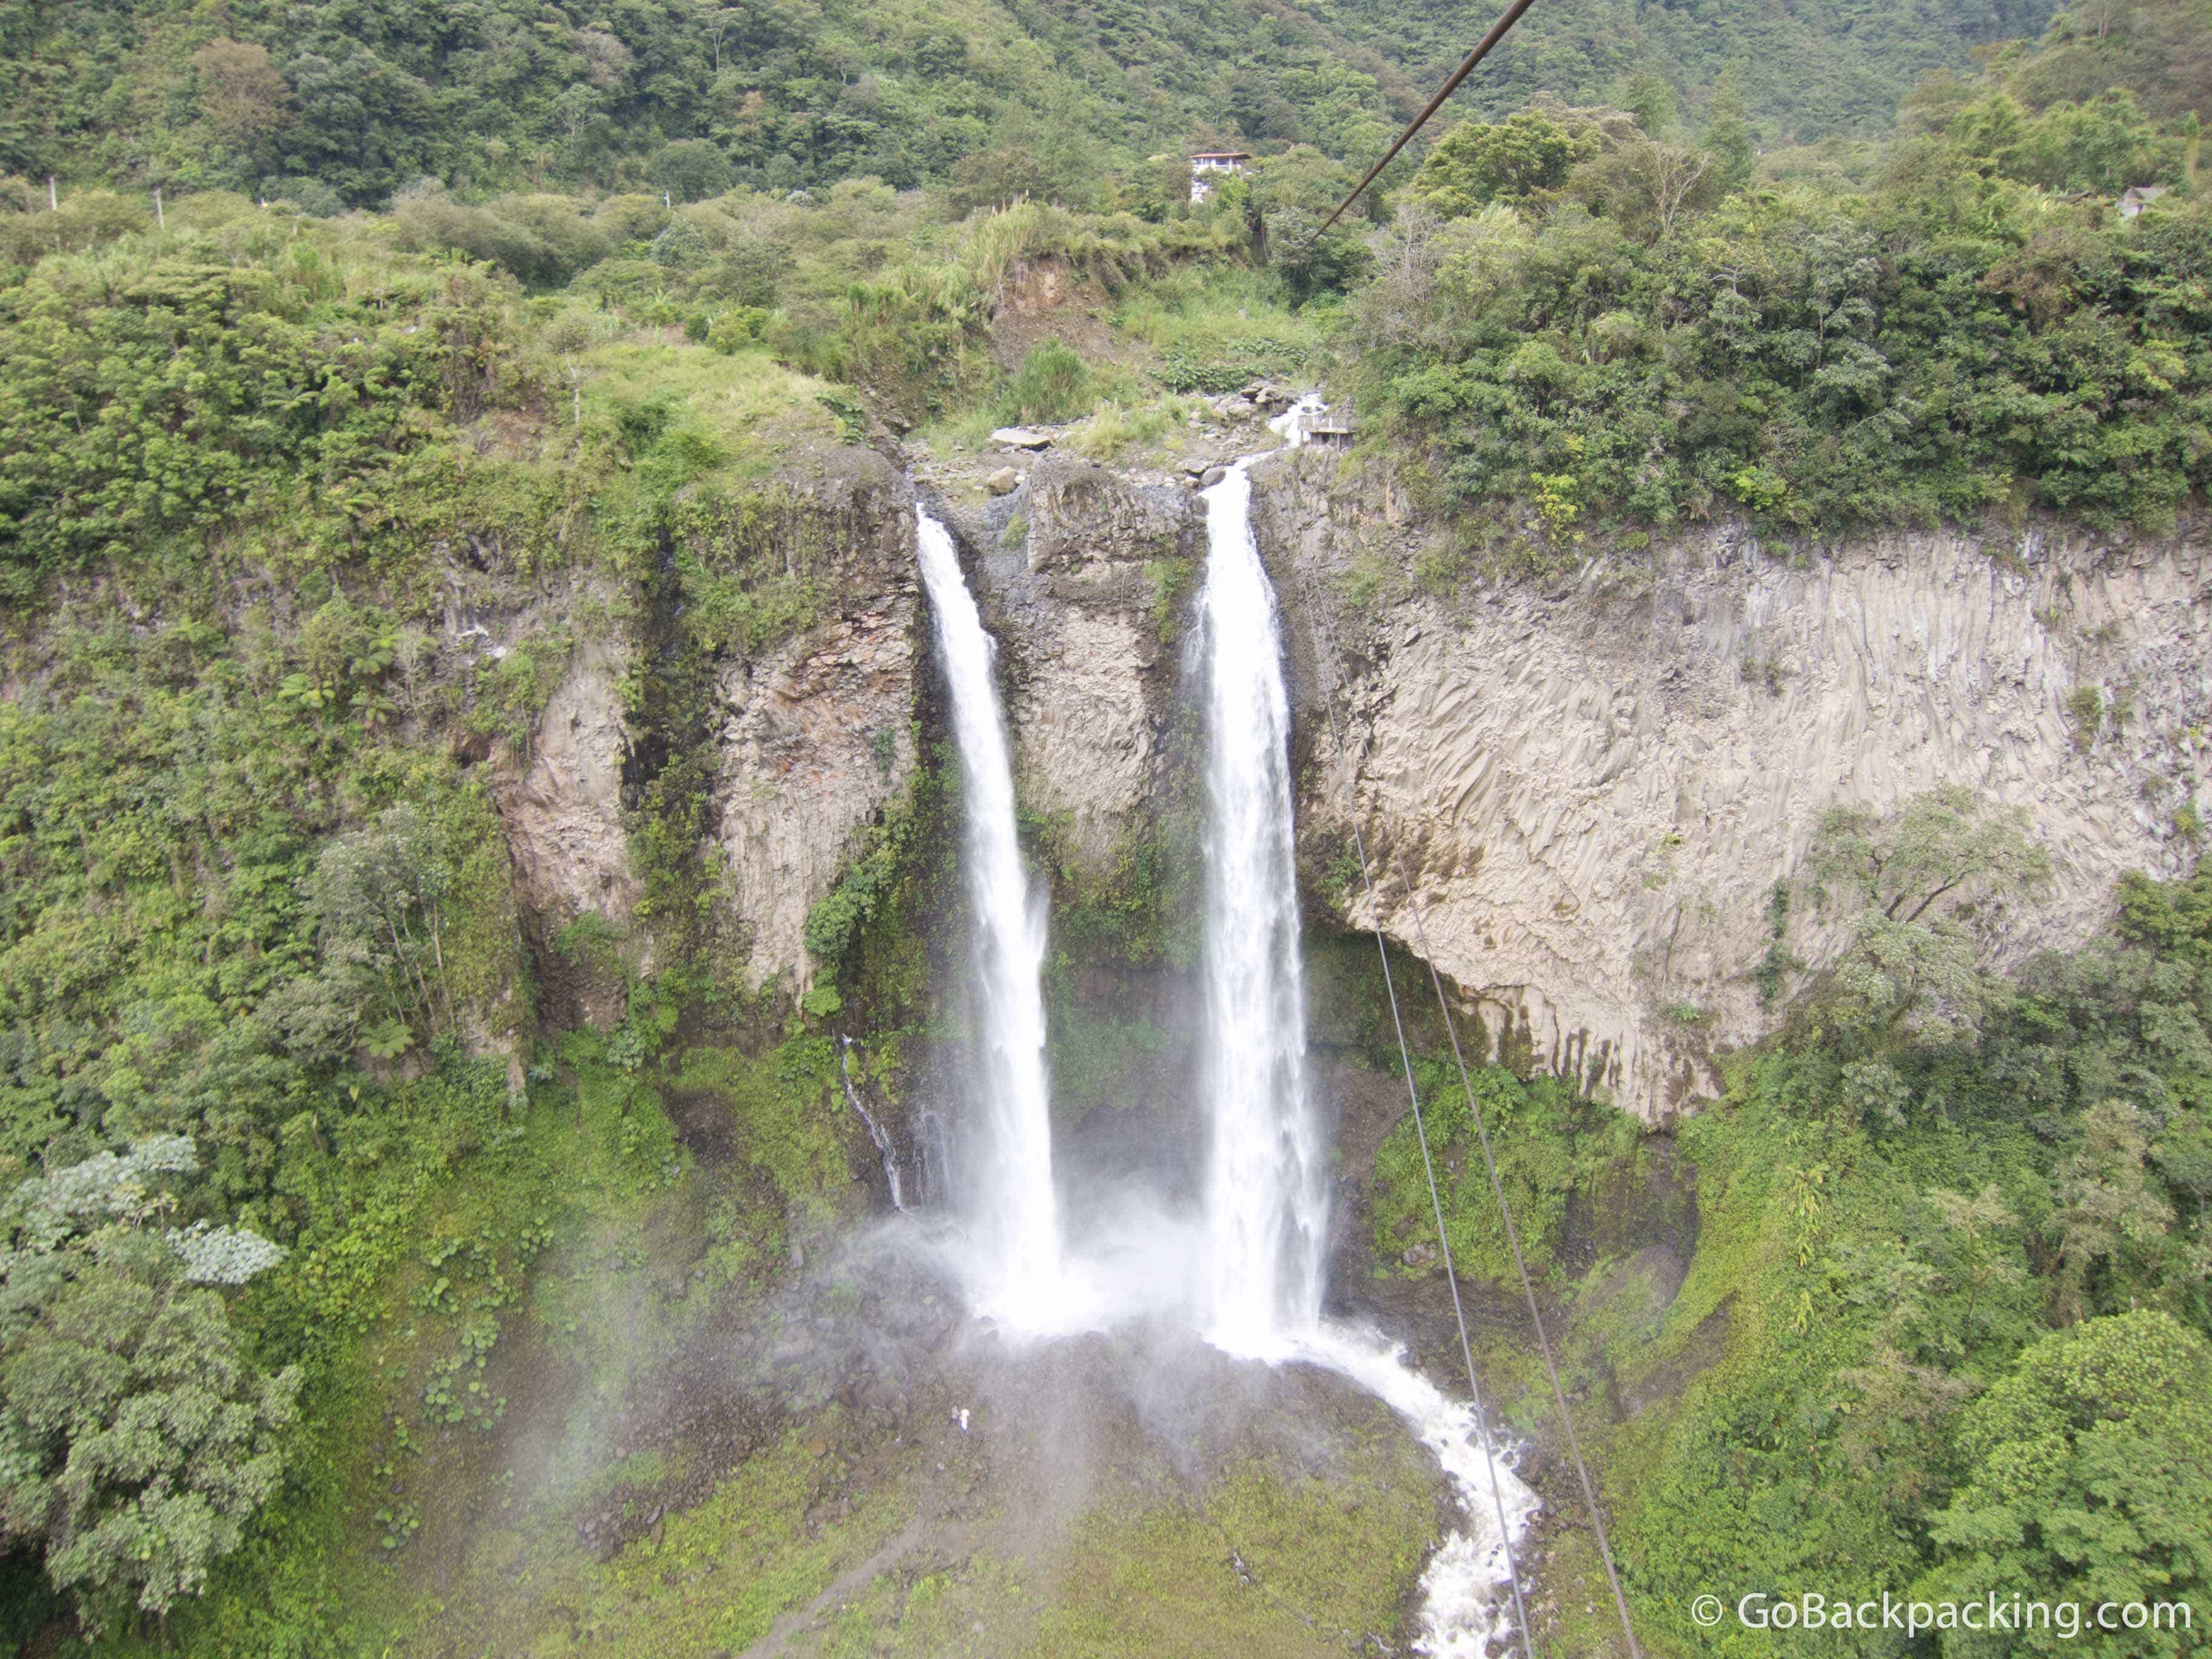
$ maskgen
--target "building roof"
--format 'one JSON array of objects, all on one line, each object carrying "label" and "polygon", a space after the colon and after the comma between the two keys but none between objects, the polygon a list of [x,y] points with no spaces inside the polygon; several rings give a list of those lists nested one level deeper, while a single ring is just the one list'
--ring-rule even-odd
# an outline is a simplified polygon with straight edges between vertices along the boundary
[{"label": "building roof", "polygon": [[1194,161],[1204,160],[1250,160],[1249,152],[1232,151],[1205,151],[1193,153],[1189,158]]}]

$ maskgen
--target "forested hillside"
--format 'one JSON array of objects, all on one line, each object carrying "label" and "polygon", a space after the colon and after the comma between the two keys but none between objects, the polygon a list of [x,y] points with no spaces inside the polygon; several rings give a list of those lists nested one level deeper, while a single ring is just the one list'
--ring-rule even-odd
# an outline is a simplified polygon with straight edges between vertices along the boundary
[{"label": "forested hillside", "polygon": [[[858,0],[734,6],[635,0],[599,9],[510,0],[467,6],[232,3],[222,9],[108,0],[10,0],[0,19],[0,173],[185,190],[218,186],[295,198],[313,210],[376,204],[426,177],[454,189],[649,185],[690,199],[738,184],[778,191],[866,173],[896,187],[957,182],[977,201],[1030,191],[1087,206],[1129,192],[1128,175],[1152,153],[1208,142],[1304,142],[1342,160],[1368,160],[1488,21],[1462,8],[1337,0],[1301,7],[1255,1],[896,6]],[[1638,65],[1650,65],[1698,106],[1723,66],[1736,62],[1752,111],[1780,141],[1878,129],[1922,73],[1964,67],[1970,47],[2041,28],[2050,8],[1963,0],[1933,5],[1671,8],[1561,0],[1536,9],[1467,99],[1468,107],[1502,113],[1540,90],[1586,104],[1606,97]]]},{"label": "forested hillside", "polygon": [[[1553,549],[1569,557],[1594,523],[1635,534],[1735,511],[1817,536],[1856,525],[1972,520],[2052,507],[2100,524],[2166,525],[2205,481],[2204,227],[2191,195],[2200,139],[2185,92],[2199,39],[2162,7],[2124,9],[2095,43],[2066,17],[2039,50],[2007,52],[1978,82],[1933,76],[1908,100],[1899,133],[1879,149],[1829,144],[1755,159],[1726,75],[1701,136],[1686,130],[1664,96],[1633,120],[1553,106],[1457,130],[1432,149],[1377,250],[1376,281],[1352,295],[1351,337],[1370,408],[1422,441],[1437,500],[1531,501]],[[2172,191],[2140,218],[2116,210],[2134,185]]]},{"label": "forested hillside", "polygon": [[[190,5],[14,3],[0,28],[9,125],[0,134],[0,171],[283,194],[320,210],[379,204],[426,175],[455,188],[651,185],[690,200],[741,183],[775,192],[869,173],[897,188],[958,181],[979,201],[1032,191],[1088,205],[1112,173],[1187,137],[1236,137],[1260,100],[1295,102],[1310,137],[1346,155],[1380,148],[1404,88],[1382,58],[1349,48],[1310,19],[1250,3],[1133,8],[1129,19],[970,1],[927,8],[874,4],[703,6],[668,0],[628,0],[601,10],[518,2],[471,7],[231,5],[223,31]],[[1243,64],[1250,88],[1240,99],[1230,65]]]},{"label": "forested hillside", "polygon": [[[682,1356],[782,1318],[820,1254],[867,1211],[877,1151],[846,1102],[897,1097],[942,1027],[927,983],[953,836],[920,700],[851,737],[881,799],[803,926],[806,961],[751,982],[720,815],[772,802],[784,775],[716,771],[756,680],[800,702],[799,642],[889,674],[854,639],[912,587],[846,592],[852,556],[911,527],[907,471],[961,506],[1002,501],[995,425],[1049,422],[1055,451],[1170,483],[1265,439],[1245,387],[1325,386],[1358,413],[1343,487],[1382,497],[1407,549],[1342,574],[1346,608],[1461,603],[1592,570],[1639,593],[1670,536],[1735,526],[1751,557],[1810,561],[1838,539],[1945,526],[2002,551],[2077,531],[2124,551],[2198,534],[2212,461],[2212,220],[2197,174],[2212,29],[2198,1],[1644,6],[1540,0],[1510,43],[1338,230],[1311,233],[1487,15],[1366,0],[540,4],[0,2],[0,1638],[33,1652],[427,1653],[455,1607],[529,1608],[550,1652],[669,1653],[668,1609],[714,1600],[714,1645],[766,1639],[911,1518],[836,1491],[855,1398],[691,1448],[623,1439]],[[1630,1597],[1656,1653],[1705,1652],[1688,1598],[1832,1565],[1875,1591],[2173,1595],[2212,1611],[2204,1401],[2212,1396],[2212,878],[2130,879],[2085,949],[1999,967],[2006,904],[2032,905],[2050,862],[2016,820],[1947,790],[1883,814],[1832,814],[1740,976],[1773,1016],[1768,1042],[1716,1060],[1725,1093],[1671,1139],[1569,1090],[1505,1044],[1477,1076],[1619,1525]],[[1102,875],[1042,815],[1024,823],[1054,897],[1052,1065],[1072,1102],[1133,1100],[1166,1041],[1151,1018],[1069,1012],[1078,995],[1189,965],[1176,825],[1141,827]],[[501,816],[594,719],[609,736],[605,826],[629,878],[590,904],[530,912]],[[1090,1653],[1144,1652],[1122,1615],[1220,1539],[1113,1516],[1074,1581]],[[1427,1190],[1403,1124],[1361,1176],[1363,1273],[1389,1293],[1433,1285]],[[1695,1169],[1680,1296],[1645,1317],[1614,1291],[1641,1269],[1590,1244],[1674,1157]],[[918,1577],[836,1653],[956,1651],[971,1605],[1025,1609],[1044,1592],[1007,1571]],[[1510,1273],[1443,1051],[1416,1066],[1448,1167],[1444,1220],[1477,1279]],[[1172,672],[1193,573],[1171,537],[1133,563],[1152,670]],[[2207,744],[2194,729],[2127,807],[2193,849]],[[1239,1499],[1292,1559],[1349,1554],[1364,1524],[1305,1535],[1305,1481]],[[1491,1331],[1480,1356],[1515,1429],[1536,1435],[1544,1402],[1525,1340]],[[2083,682],[2065,710],[2082,755],[2135,732],[2130,688]],[[1340,988],[1370,1070],[1390,1073],[1379,982],[1364,965]],[[506,1437],[532,1413],[617,1460],[573,1467]],[[1193,204],[1185,148],[1250,149],[1252,169]],[[1313,915],[1347,915],[1345,852],[1305,848]],[[1547,1617],[1560,1652],[1607,1654],[1613,1638],[1568,1595]],[[1242,1580],[1188,1591],[1188,1627],[1221,1643]],[[1850,928],[1832,973],[1793,955],[1815,912]],[[1387,1621],[1414,1568],[1392,1557],[1358,1588]],[[2113,1659],[2191,1651],[2131,1634],[2065,1649]],[[1979,1656],[1963,1638],[1902,1649],[1873,1634],[1833,1651]],[[1562,1583],[1593,1563],[1571,1525],[1547,1545]],[[842,1282],[793,1323],[850,1315]]]},{"label": "forested hillside", "polygon": [[[1469,105],[1489,114],[1504,113],[1541,91],[1584,103],[1604,97],[1639,66],[1650,65],[1698,103],[1729,65],[1738,68],[1746,97],[1769,130],[1782,142],[1808,142],[1831,134],[1877,131],[1888,125],[1899,99],[1925,73],[1962,67],[1972,48],[2040,33],[2056,8],[2042,0],[1964,0],[1960,3],[1764,5],[1723,3],[1650,4],[1624,0],[1619,3],[1534,7],[1468,94]],[[1381,52],[1417,82],[1439,82],[1464,53],[1481,21],[1448,0],[1392,4],[1367,0],[1319,0],[1304,9],[1349,39]]]}]

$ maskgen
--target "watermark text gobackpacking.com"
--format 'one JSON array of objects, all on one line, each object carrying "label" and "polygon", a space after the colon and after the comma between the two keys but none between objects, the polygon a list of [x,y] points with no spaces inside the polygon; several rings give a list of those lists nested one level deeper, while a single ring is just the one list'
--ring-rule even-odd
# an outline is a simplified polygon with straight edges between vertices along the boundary
[{"label": "watermark text gobackpacking.com", "polygon": [[1730,1608],[1717,1595],[1698,1595],[1691,1605],[1692,1620],[1703,1628],[1714,1628],[1732,1614],[1735,1623],[1747,1629],[1782,1631],[1802,1630],[1893,1629],[1913,1634],[1953,1629],[1998,1633],[2043,1629],[2068,1640],[2103,1631],[2193,1631],[2193,1608],[2186,1602],[2104,1602],[2042,1601],[1993,1594],[1979,1601],[1903,1601],[1886,1593],[1878,1597],[1829,1596],[1815,1590],[1788,1595],[1756,1592],[1742,1595]]}]

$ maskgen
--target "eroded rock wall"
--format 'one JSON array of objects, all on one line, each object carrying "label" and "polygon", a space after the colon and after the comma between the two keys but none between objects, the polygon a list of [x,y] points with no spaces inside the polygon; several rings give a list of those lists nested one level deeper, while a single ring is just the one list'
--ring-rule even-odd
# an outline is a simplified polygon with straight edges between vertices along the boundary
[{"label": "eroded rock wall", "polygon": [[1147,834],[1162,779],[1164,734],[1175,689],[1173,653],[1164,639],[1169,607],[1204,556],[1203,528],[1190,489],[1167,477],[1131,477],[1072,457],[1049,457],[1031,466],[1012,496],[961,526],[977,550],[987,611],[1012,658],[1006,681],[1019,790],[1024,805],[1054,821],[1062,852],[1080,872],[1103,875],[1133,837]]},{"label": "eroded rock wall", "polygon": [[901,475],[872,452],[844,449],[819,477],[796,486],[775,543],[821,598],[814,624],[759,653],[733,652],[719,675],[714,818],[724,891],[746,939],[744,978],[756,988],[783,976],[802,988],[812,977],[802,937],[806,915],[864,845],[867,827],[908,789],[917,760],[914,732],[920,638],[912,508]]},{"label": "eroded rock wall", "polygon": [[[752,988],[781,979],[802,990],[811,976],[802,939],[806,915],[864,845],[868,827],[908,788],[917,760],[915,732],[920,600],[913,568],[913,512],[901,474],[874,453],[845,447],[796,462],[764,501],[747,556],[769,574],[805,581],[816,600],[806,625],[757,649],[732,642],[718,662],[707,708],[680,708],[682,731],[641,731],[626,707],[624,682],[682,649],[680,617],[655,615],[652,595],[597,587],[556,605],[576,646],[528,744],[506,746],[493,780],[515,872],[518,900],[542,946],[580,915],[599,914],[624,939],[629,967],[649,971],[655,956],[652,920],[635,915],[644,888],[632,860],[630,779],[643,755],[689,743],[707,744],[714,886],[744,950],[741,975]],[[622,1014],[621,981],[582,975],[574,994],[580,1015],[602,1024]],[[520,625],[479,625],[473,610],[448,624],[498,652]]]},{"label": "eroded rock wall", "polygon": [[616,640],[601,638],[580,647],[541,716],[530,744],[507,755],[495,786],[521,904],[544,924],[556,928],[589,911],[617,923],[628,917],[639,897],[622,810],[623,768],[629,752],[629,736],[618,690],[629,651]]},{"label": "eroded rock wall", "polygon": [[718,843],[725,860],[726,892],[746,931],[746,981],[755,987],[787,974],[803,985],[812,975],[802,939],[806,915],[860,849],[866,827],[906,788],[917,761],[912,728],[917,603],[912,591],[886,592],[757,659],[734,661],[723,672],[720,690],[728,714],[720,732]]},{"label": "eroded rock wall", "polygon": [[[2128,868],[2179,875],[2194,860],[2175,811],[2198,787],[2212,704],[2212,568],[2189,539],[2124,544],[2052,532],[1995,544],[1944,532],[1887,537],[1782,557],[1724,528],[1594,569],[1563,588],[1466,582],[1445,598],[1418,594],[1407,574],[1430,547],[1323,453],[1264,468],[1259,483],[1261,538],[1291,611],[1302,713],[1312,744],[1300,807],[1307,839],[1359,825],[1385,867],[1381,920],[1392,937],[1434,961],[1470,997],[1493,1039],[1514,1030],[1540,1060],[1652,1119],[1692,1106],[1713,1090],[1712,1049],[1755,1038],[1766,1023],[1750,973],[1767,950],[1769,894],[1800,869],[1822,813],[1838,802],[1885,808],[1937,783],[1959,782],[2027,811],[2057,866],[2051,892],[2009,911],[2006,954],[2080,941],[2109,914],[2113,881]],[[1352,782],[1347,807],[1340,754],[1328,736],[1309,617],[1337,666]],[[2089,737],[2068,701],[2084,685],[2131,708],[2126,721]],[[1801,915],[1788,943],[1814,966],[1843,944],[1834,922]],[[1401,860],[1421,903],[1425,939],[1395,872]],[[1379,581],[1382,596],[1357,608],[1345,595]],[[1366,925],[1372,912],[1354,894],[1349,919]]]}]

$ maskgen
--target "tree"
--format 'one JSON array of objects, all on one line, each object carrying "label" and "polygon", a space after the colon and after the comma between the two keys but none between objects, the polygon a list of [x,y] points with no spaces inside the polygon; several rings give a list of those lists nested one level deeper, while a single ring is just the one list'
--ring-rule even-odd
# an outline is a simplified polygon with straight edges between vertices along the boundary
[{"label": "tree", "polygon": [[[1188,160],[1181,155],[1158,154],[1134,167],[1122,182],[1120,197],[1123,204],[1147,223],[1161,223],[1173,218],[1188,216],[1189,208],[1190,173]],[[961,199],[975,204],[964,191]]]},{"label": "tree", "polygon": [[1323,293],[1346,291],[1364,278],[1374,264],[1373,255],[1364,244],[1345,231],[1342,222],[1318,238],[1314,235],[1322,221],[1321,216],[1297,208],[1288,208],[1273,216],[1268,227],[1275,268],[1280,272],[1294,299],[1301,305]]},{"label": "tree", "polygon": [[733,178],[730,164],[719,148],[706,140],[687,139],[665,144],[653,158],[649,172],[650,179],[678,203],[694,202],[720,195],[730,188]]},{"label": "tree", "polygon": [[2051,872],[2048,854],[2033,839],[2024,808],[1997,809],[1963,785],[1944,785],[1914,796],[1894,814],[1882,815],[1861,807],[1836,807],[1825,816],[1816,838],[1810,867],[1819,881],[1856,892],[1889,920],[1916,923],[1939,901],[1948,897],[1956,911],[1980,896],[2030,892],[2046,884]]},{"label": "tree", "polygon": [[192,1141],[180,1136],[155,1138],[20,1184],[0,1209],[0,1539],[40,1547],[54,1587],[76,1593],[82,1620],[92,1632],[125,1605],[157,1615],[204,1589],[211,1563],[237,1549],[253,1515],[275,1494],[282,1471],[279,1437],[294,1419],[299,1368],[264,1374],[246,1359],[219,1287],[246,1282],[282,1254],[259,1237],[236,1228],[165,1230],[156,1224],[173,1202],[162,1183],[198,1168]]},{"label": "tree", "polygon": [[1976,1034],[1990,1013],[2005,1005],[2008,987],[1980,971],[1981,945],[1971,931],[1948,917],[1927,924],[1898,921],[1876,910],[1869,910],[1858,921],[1852,946],[1838,965],[1834,981],[1839,1019],[1881,1051],[1907,1029],[1937,1041]]},{"label": "tree", "polygon": [[1854,945],[1836,969],[1838,1012],[1879,1042],[1913,1025],[1936,1038],[1971,1034],[2007,999],[2007,987],[1980,971],[1989,917],[1998,896],[2031,891],[2049,879],[2049,857],[2033,840],[2023,809],[1998,810],[1961,786],[1946,785],[1916,796],[1887,816],[1857,807],[1835,807],[1823,818],[1809,864],[1824,891],[1835,888],[1866,906],[1856,920]]},{"label": "tree", "polygon": [[1575,169],[1570,185],[1571,192],[1589,203],[1594,211],[1604,213],[1652,241],[1670,238],[1680,222],[1711,193],[1708,183],[1710,158],[1701,151],[1685,146],[1653,141],[1638,134]]},{"label": "tree", "polygon": [[210,122],[228,138],[247,143],[280,127],[289,118],[293,101],[290,89],[263,46],[218,38],[195,52],[191,61],[199,77],[199,100]]},{"label": "tree", "polygon": [[1643,62],[1624,80],[1616,100],[1621,108],[1632,117],[1638,127],[1653,139],[1664,138],[1676,125],[1679,112],[1674,89],[1663,75],[1649,62]]},{"label": "tree", "polygon": [[1970,1467],[1964,1486],[1929,1528],[1943,1560],[1914,1591],[1916,1597],[1954,1601],[2069,1603],[2084,1610],[2111,1603],[2190,1601],[2196,1629],[2080,1630],[2074,1640],[2055,1627],[1942,1632],[1946,1659],[2060,1652],[2122,1659],[2196,1651],[2212,1609],[2212,1346],[2165,1313],[2143,1309],[2048,1334],[2022,1353],[2013,1372],[1963,1412],[1958,1443]]},{"label": "tree", "polygon": [[[986,208],[1003,208],[1024,198],[1044,194],[1045,173],[1036,157],[1026,151],[1006,147],[978,150],[963,157],[953,171],[952,201],[957,210],[966,213]],[[1187,169],[1179,165],[1176,170],[1188,196]]]},{"label": "tree", "polygon": [[1466,216],[1494,202],[1513,203],[1563,183],[1575,163],[1597,155],[1598,140],[1593,132],[1572,129],[1543,112],[1522,111],[1499,123],[1467,122],[1455,128],[1431,150],[1407,189],[1410,197],[1446,219]]},{"label": "tree", "polygon": [[2028,1274],[2021,1264],[2019,1238],[2020,1220],[1995,1184],[1989,1184],[1972,1198],[1952,1189],[1935,1189],[1927,1195],[1943,1224],[1938,1253],[1954,1292],[1963,1291],[1966,1301],[1954,1332],[1944,1333],[1961,1355],[1971,1351],[1975,1342],[1978,1316],[1986,1322],[1993,1303],[2010,1297],[2027,1283]]},{"label": "tree", "polygon": [[[2054,1219],[2061,1244],[2056,1310],[2062,1319],[2079,1319],[2090,1305],[2090,1277],[2100,1267],[2121,1272],[2131,1262],[2152,1267],[2175,1217],[2149,1164],[2149,1139],[2141,1109],[2115,1097],[2103,1101],[2091,1109],[2082,1143],[2061,1172],[2057,1185],[2059,1208]],[[2154,1270],[2140,1275],[2146,1280],[2155,1279]]]},{"label": "tree", "polygon": [[1741,191],[1753,183],[1757,152],[1756,142],[1742,91],[1739,67],[1731,63],[1716,82],[1707,108],[1704,147],[1711,158],[1715,193],[1723,196]]},{"label": "tree", "polygon": [[387,809],[371,827],[338,837],[319,857],[310,890],[327,962],[341,975],[354,971],[367,979],[392,1018],[453,1021],[453,1004],[447,981],[444,942],[453,872],[421,809],[404,804]]},{"label": "tree", "polygon": [[2135,871],[2124,874],[2120,880],[2120,934],[2132,943],[2185,958],[2201,969],[2212,969],[2212,864],[2202,863],[2186,881],[2160,883]]},{"label": "tree", "polygon": [[[1358,173],[1311,146],[1300,143],[1277,155],[1262,158],[1252,165],[1250,178],[1253,199],[1271,216],[1281,209],[1296,208],[1321,217],[1334,210],[1358,180]],[[1354,207],[1364,207],[1368,198]]]},{"label": "tree", "polygon": [[2114,88],[2084,105],[2058,104],[2019,129],[2009,141],[1985,152],[2004,175],[2053,190],[2114,192],[2145,179],[2154,171],[2153,130],[2133,92]]},{"label": "tree", "polygon": [[283,173],[320,182],[351,203],[386,197],[395,186],[437,170],[431,136],[438,94],[420,78],[357,44],[340,60],[310,52],[292,58],[288,65],[299,111],[275,138]]}]

